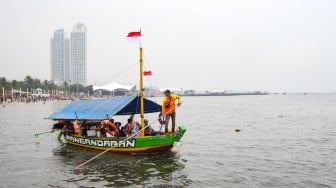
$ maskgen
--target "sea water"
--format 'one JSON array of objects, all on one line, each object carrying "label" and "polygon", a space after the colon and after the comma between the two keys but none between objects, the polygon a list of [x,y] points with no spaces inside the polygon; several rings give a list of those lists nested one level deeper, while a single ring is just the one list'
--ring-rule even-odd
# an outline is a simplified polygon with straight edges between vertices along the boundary
[{"label": "sea water", "polygon": [[[9,104],[0,108],[0,187],[118,187],[122,186],[137,187],[336,187],[336,95],[326,94],[246,96],[200,97],[183,97],[184,104],[177,110],[177,124],[186,126],[187,130],[179,146],[179,152],[169,152],[157,155],[126,155],[107,153],[78,170],[73,170],[76,166],[96,155],[100,152],[70,146],[56,140],[57,133],[48,133],[35,137],[34,134],[49,130],[54,122],[44,119],[70,102],[66,102],[26,103]],[[124,126],[128,117],[115,117],[115,121],[121,121]],[[157,114],[153,114],[146,117],[150,121],[156,119]],[[159,131],[160,125],[154,122],[153,128]],[[159,103],[162,98],[152,98]]]}]

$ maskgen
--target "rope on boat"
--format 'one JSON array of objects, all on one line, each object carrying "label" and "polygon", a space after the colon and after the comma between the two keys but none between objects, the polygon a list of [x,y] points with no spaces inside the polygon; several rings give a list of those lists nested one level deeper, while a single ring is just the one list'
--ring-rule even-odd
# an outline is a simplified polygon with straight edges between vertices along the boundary
[{"label": "rope on boat", "polygon": [[[104,151],[100,153],[93,157],[81,164],[76,167],[75,166],[75,170],[77,170],[89,163],[95,159],[101,156],[114,148],[114,146],[110,147],[112,148],[107,149]],[[154,120],[151,122],[146,126],[145,126],[137,132],[132,135],[128,137],[121,141],[123,141],[124,142],[134,137],[143,130],[149,126],[153,124],[158,120],[161,118],[156,118],[158,119]],[[161,115],[165,115],[169,113],[173,110],[174,110],[174,108],[172,109],[167,112]],[[177,105],[176,104],[175,108],[181,107]]]},{"label": "rope on boat", "polygon": [[[155,76],[151,77],[153,78],[148,78],[147,81],[149,85],[149,88],[152,89],[155,87],[156,86],[158,86],[158,84]],[[152,71],[151,66],[150,68],[148,61],[149,63],[149,61],[146,55],[146,52],[143,52],[144,66],[146,70],[146,67],[150,70]],[[153,99],[155,100],[153,101],[158,102],[156,98]],[[153,80],[153,85],[152,83]],[[154,87],[153,86],[154,84]]]},{"label": "rope on boat", "polygon": [[101,83],[107,83],[116,78],[122,74],[126,71],[132,68],[139,63],[138,61],[135,63],[130,65],[114,75],[110,78],[107,80],[106,80],[103,82]]}]

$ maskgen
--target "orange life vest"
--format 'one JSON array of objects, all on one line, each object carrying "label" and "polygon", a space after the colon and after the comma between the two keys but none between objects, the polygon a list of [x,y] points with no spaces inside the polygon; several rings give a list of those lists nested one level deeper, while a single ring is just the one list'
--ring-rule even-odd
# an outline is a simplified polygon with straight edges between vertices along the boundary
[{"label": "orange life vest", "polygon": [[171,114],[175,112],[176,99],[177,101],[178,99],[178,103],[181,103],[181,98],[179,96],[172,94],[169,97],[167,96],[164,97],[162,107],[162,113],[165,114]]}]

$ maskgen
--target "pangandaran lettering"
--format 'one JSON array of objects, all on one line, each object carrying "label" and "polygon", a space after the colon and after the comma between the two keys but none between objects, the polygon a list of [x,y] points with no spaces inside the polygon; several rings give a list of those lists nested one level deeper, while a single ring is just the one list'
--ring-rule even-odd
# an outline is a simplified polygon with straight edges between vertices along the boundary
[{"label": "pangandaran lettering", "polygon": [[85,138],[78,138],[73,136],[67,135],[66,134],[66,139],[67,141],[79,144],[93,146],[99,147],[114,148],[112,147],[121,148],[127,148],[129,147],[134,148],[136,143],[136,139],[124,141],[122,140],[111,140],[113,141],[107,140],[101,140]]}]

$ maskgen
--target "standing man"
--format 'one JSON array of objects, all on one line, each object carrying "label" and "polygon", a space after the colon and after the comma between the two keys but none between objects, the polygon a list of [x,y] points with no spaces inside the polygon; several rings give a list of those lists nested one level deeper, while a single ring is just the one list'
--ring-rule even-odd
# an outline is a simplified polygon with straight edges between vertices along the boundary
[{"label": "standing man", "polygon": [[163,93],[165,93],[165,96],[163,100],[162,111],[161,115],[160,113],[160,118],[163,114],[165,118],[165,133],[168,133],[168,126],[170,118],[172,119],[172,131],[174,134],[175,130],[175,124],[176,114],[175,110],[176,102],[177,100],[177,104],[179,107],[182,103],[182,101],[180,97],[174,94],[171,94],[170,90],[167,90]]}]

